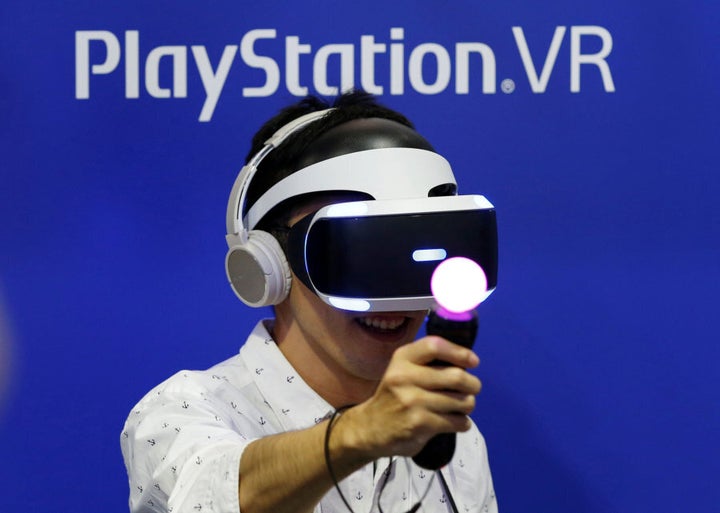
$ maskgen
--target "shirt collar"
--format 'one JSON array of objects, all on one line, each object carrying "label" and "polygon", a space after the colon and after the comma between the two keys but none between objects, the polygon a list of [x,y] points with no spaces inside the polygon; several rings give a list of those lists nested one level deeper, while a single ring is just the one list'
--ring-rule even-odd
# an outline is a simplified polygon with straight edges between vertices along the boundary
[{"label": "shirt collar", "polygon": [[322,421],[333,411],[332,406],[314,391],[301,377],[287,360],[268,331],[268,326],[272,325],[272,320],[263,320],[257,324],[239,353],[251,372],[254,381],[268,405],[272,408],[284,429],[293,430],[306,428]]}]

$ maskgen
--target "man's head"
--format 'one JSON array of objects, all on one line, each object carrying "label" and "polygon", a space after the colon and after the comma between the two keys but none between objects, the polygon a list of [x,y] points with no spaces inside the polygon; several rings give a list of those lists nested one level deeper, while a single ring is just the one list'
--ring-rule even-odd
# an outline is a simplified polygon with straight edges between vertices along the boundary
[{"label": "man's head", "polygon": [[[377,104],[369,95],[355,92],[341,96],[331,108],[316,99],[307,99],[283,111],[263,126],[254,139],[253,149],[236,181],[229,203],[227,221],[229,252],[226,260],[228,276],[237,295],[249,306],[276,305],[284,299],[296,277],[327,303],[346,310],[365,311],[423,310],[432,306],[428,280],[438,261],[448,256],[465,256],[493,266],[494,210],[482,196],[456,196],[457,185],[449,163],[399,114]],[[291,230],[289,220],[312,203],[313,213]]]}]

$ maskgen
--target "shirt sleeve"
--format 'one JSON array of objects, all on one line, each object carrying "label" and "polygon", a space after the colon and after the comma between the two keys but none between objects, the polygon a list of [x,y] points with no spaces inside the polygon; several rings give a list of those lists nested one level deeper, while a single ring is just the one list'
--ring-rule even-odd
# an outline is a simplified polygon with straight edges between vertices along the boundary
[{"label": "shirt sleeve", "polygon": [[121,447],[128,474],[130,490],[129,506],[132,513],[168,512],[217,513],[239,513],[238,488],[240,459],[245,448],[252,440],[243,435],[227,406],[207,392],[200,382],[193,379],[192,372],[180,373],[151,391],[130,413],[121,435]]}]

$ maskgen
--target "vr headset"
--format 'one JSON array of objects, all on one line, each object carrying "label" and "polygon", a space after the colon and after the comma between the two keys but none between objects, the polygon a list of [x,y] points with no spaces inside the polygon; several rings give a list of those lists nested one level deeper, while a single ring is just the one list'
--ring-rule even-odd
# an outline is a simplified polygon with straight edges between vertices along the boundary
[{"label": "vr headset", "polygon": [[[245,213],[245,197],[248,185],[260,161],[289,135],[325,115],[328,111],[320,111],[300,118],[282,128],[240,172],[230,197],[227,220],[229,250],[226,259],[226,272],[232,288],[241,300],[252,307],[281,303],[289,291],[292,270],[299,280],[325,302],[339,309],[364,312],[421,310],[431,308],[434,302],[430,289],[430,278],[436,266],[447,257],[464,256],[477,262],[484,269],[488,284],[487,296],[494,290],[497,280],[497,235],[495,209],[487,199],[479,195],[451,196],[430,196],[434,191],[457,185],[449,164],[442,156],[427,150],[398,147],[364,150],[327,159],[298,170],[273,186]],[[264,216],[283,201],[297,196],[321,192],[354,192],[374,199],[336,203],[325,206],[301,219],[290,230],[286,257],[275,238],[268,233],[254,229]]]}]

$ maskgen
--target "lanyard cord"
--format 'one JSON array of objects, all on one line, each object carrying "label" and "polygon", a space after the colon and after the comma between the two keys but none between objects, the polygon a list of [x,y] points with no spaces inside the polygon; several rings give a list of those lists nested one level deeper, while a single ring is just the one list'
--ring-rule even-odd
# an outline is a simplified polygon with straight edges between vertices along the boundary
[{"label": "lanyard cord", "polygon": [[[432,485],[435,475],[433,474],[424,492],[415,505],[414,505],[405,513],[415,513],[421,506],[423,501],[427,495]],[[381,488],[378,494],[378,498],[377,502],[379,513],[384,513],[380,503],[382,495],[390,475],[391,467],[394,460],[392,460],[385,474],[383,484],[382,482]]]},{"label": "lanyard cord", "polygon": [[[355,405],[348,405],[337,409],[332,413],[327,426],[324,439],[324,454],[326,466],[335,488],[346,507],[350,513],[354,513],[354,511],[340,489],[339,484],[331,463],[329,448],[329,441],[331,432],[333,427],[341,413]],[[444,476],[439,469],[433,475],[425,491],[416,504],[409,509],[407,513],[416,513],[428,493],[436,475],[438,475],[443,489],[447,498],[449,499],[451,508],[453,513],[459,513],[453,497]],[[384,472],[383,481],[378,496],[378,508],[380,513],[384,513],[380,503],[381,497],[389,478],[393,464],[395,460],[391,459],[387,469]]]},{"label": "lanyard cord", "polygon": [[459,513],[459,511],[453,497],[452,493],[451,493],[446,480],[441,470],[437,470],[436,474],[439,475],[441,484],[450,503],[451,508],[453,513]]},{"label": "lanyard cord", "polygon": [[324,456],[327,469],[333,482],[334,486],[343,502],[347,508],[351,513],[355,513],[349,504],[343,493],[341,492],[337,478],[332,468],[329,447],[330,434],[335,423],[341,413],[354,405],[346,405],[335,410],[332,414],[328,422],[324,439]]}]

